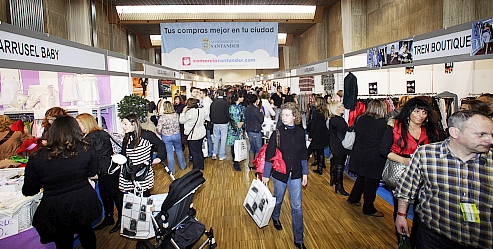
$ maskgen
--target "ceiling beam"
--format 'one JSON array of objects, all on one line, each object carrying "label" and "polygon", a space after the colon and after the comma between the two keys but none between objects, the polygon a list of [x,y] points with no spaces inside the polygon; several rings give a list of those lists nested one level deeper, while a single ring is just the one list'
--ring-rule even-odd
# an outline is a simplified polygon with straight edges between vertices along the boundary
[{"label": "ceiling beam", "polygon": [[314,22],[318,23],[322,22],[324,11],[324,6],[316,6],[316,8],[314,18]]},{"label": "ceiling beam", "polygon": [[180,20],[122,20],[119,22],[123,25],[128,24],[158,24],[163,23],[186,22],[267,22],[290,23],[294,24],[299,23],[314,23],[317,21],[310,19],[296,20],[292,19],[273,20],[267,20],[261,19],[263,20],[254,19],[256,20],[248,19],[241,20],[239,19],[227,20],[221,19],[213,20],[215,19],[199,20],[195,20],[197,19],[189,20],[184,19]]}]

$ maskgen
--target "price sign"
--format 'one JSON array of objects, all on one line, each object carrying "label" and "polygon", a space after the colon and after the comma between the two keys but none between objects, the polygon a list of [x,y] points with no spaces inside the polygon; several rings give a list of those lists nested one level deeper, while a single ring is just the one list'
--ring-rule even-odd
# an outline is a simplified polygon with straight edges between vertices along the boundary
[{"label": "price sign", "polygon": [[0,219],[0,239],[2,239],[13,235],[18,234],[18,216],[17,214],[13,217],[5,217]]},{"label": "price sign", "polygon": [[83,106],[79,106],[78,109],[78,114],[86,113],[91,114],[92,114],[92,108],[90,107]]},{"label": "price sign", "polygon": [[34,112],[34,119],[43,119],[45,118],[45,114],[47,110],[46,108],[41,108],[39,109],[35,109]]}]

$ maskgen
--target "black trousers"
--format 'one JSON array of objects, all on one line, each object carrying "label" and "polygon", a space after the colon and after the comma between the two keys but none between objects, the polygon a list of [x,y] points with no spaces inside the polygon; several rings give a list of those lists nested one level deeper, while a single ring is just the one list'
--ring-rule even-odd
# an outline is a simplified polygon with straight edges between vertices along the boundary
[{"label": "black trousers", "polygon": [[374,202],[376,198],[376,193],[379,186],[380,180],[361,176],[358,176],[356,180],[352,190],[348,198],[350,202],[356,203],[360,201],[363,194],[364,199],[363,208],[363,214],[373,214],[377,212],[376,208],[374,206]]},{"label": "black trousers", "polygon": [[472,249],[473,247],[460,244],[449,239],[435,232],[429,228],[424,224],[420,223],[418,230],[417,228],[416,245],[416,249],[448,249],[452,248],[457,249]]},{"label": "black trousers", "polygon": [[190,155],[192,156],[193,168],[197,168],[203,170],[204,170],[204,160],[202,150],[202,145],[203,139],[199,139],[201,140],[189,140],[187,141]]},{"label": "black trousers", "polygon": [[[75,232],[78,234],[80,241],[81,244],[84,249],[95,249],[96,247],[96,237],[94,232],[90,224],[88,224],[88,225],[80,227]],[[72,233],[66,233],[62,234],[59,234],[57,239],[55,240],[55,244],[57,249],[73,249],[74,241],[74,234]]]}]

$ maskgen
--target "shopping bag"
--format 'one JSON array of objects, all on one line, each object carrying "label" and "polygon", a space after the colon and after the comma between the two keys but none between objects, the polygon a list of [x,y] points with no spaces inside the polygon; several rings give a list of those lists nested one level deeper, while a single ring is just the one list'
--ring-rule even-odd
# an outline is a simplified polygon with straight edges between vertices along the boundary
[{"label": "shopping bag", "polygon": [[208,142],[207,138],[205,138],[203,139],[202,148],[203,156],[206,157],[208,157],[209,156],[208,151],[208,145],[207,141]]},{"label": "shopping bag", "polygon": [[155,236],[154,228],[152,222],[152,213],[150,208],[153,206],[153,197],[144,197],[136,195],[132,193],[128,193],[124,195],[120,234],[125,237],[139,239],[147,239]]},{"label": "shopping bag", "polygon": [[246,141],[245,139],[234,140],[234,155],[235,153],[234,161],[240,162],[241,161],[246,159],[248,155],[248,153]]},{"label": "shopping bag", "polygon": [[276,201],[276,198],[272,196],[272,195],[268,188],[258,179],[254,179],[249,189],[243,204],[248,213],[253,219],[260,229],[268,224],[274,209]]}]

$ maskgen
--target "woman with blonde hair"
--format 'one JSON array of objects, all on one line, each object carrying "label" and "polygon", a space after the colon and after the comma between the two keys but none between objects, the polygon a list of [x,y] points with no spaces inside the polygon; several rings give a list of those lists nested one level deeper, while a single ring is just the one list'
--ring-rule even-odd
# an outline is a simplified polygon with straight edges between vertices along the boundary
[{"label": "woman with blonde hair", "polygon": [[342,196],[347,196],[349,195],[345,190],[343,184],[343,170],[344,172],[346,158],[349,151],[342,146],[342,142],[348,129],[348,126],[345,120],[342,116],[345,110],[342,102],[331,102],[328,108],[330,121],[329,124],[329,135],[330,137],[329,142],[331,150],[333,156],[330,162],[331,166],[330,170],[331,176],[330,185],[335,184],[335,193],[339,192]]},{"label": "woman with blonde hair", "polygon": [[96,119],[90,114],[85,113],[77,115],[76,119],[82,132],[86,135],[84,137],[89,143],[95,149],[99,167],[98,174],[99,189],[104,210],[105,216],[102,222],[93,229],[95,230],[99,230],[107,226],[112,226],[115,222],[113,216],[115,204],[120,216],[121,212],[121,205],[117,205],[123,202],[123,193],[119,191],[118,187],[120,170],[111,175],[107,173],[111,163],[111,158],[113,151],[110,139],[110,135],[97,124]]},{"label": "woman with blonde hair", "polygon": [[161,137],[166,146],[168,165],[169,170],[174,174],[175,173],[174,150],[177,156],[180,168],[183,170],[186,168],[186,164],[182,147],[181,140],[181,136],[179,118],[179,114],[176,113],[170,101],[164,101],[159,109],[160,115],[156,129],[157,132]]},{"label": "woman with blonde hair", "polygon": [[326,102],[323,97],[317,96],[314,102],[314,109],[312,112],[311,119],[307,127],[309,140],[311,141],[308,150],[311,151],[315,151],[317,165],[317,169],[313,171],[321,175],[322,175],[325,164],[324,148],[329,145],[329,132],[326,125],[326,121],[328,117],[328,112]]}]

